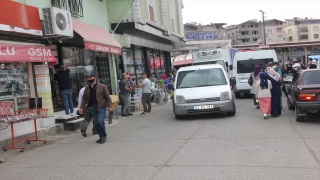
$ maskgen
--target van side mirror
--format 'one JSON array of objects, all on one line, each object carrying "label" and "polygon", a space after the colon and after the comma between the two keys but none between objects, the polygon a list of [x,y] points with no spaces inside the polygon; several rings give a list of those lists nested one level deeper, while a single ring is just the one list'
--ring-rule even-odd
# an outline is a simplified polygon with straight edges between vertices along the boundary
[{"label": "van side mirror", "polygon": [[230,78],[230,85],[235,86],[236,84],[236,79],[234,78]]},{"label": "van side mirror", "polygon": [[174,90],[174,84],[168,84],[168,89],[170,90]]},{"label": "van side mirror", "polygon": [[233,70],[233,65],[229,65],[229,70]]}]

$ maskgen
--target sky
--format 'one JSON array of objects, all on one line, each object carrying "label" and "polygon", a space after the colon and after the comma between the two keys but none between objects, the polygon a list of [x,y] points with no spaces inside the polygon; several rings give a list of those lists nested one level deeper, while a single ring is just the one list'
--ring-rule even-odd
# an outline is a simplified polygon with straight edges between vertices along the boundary
[{"label": "sky", "polygon": [[316,19],[316,18],[320,19],[320,0],[183,0],[184,8],[182,11],[183,15],[183,23],[193,22],[197,22],[202,24],[219,23],[227,23],[228,25],[239,24],[248,20],[253,19],[262,20],[262,14],[259,10],[265,11],[265,19],[278,19],[284,21],[284,19],[291,19],[295,17],[305,18],[306,17]]}]

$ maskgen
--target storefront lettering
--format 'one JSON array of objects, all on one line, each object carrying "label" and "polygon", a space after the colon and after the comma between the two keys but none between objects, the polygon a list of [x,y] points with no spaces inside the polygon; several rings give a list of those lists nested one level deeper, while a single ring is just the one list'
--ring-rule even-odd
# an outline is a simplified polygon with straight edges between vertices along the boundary
[{"label": "storefront lettering", "polygon": [[118,49],[111,48],[111,52],[114,53],[119,53]]},{"label": "storefront lettering", "polygon": [[[15,51],[14,47],[5,47],[7,48],[3,47],[0,46],[0,55],[11,55],[11,56],[15,55]],[[11,52],[10,50],[11,48]]]},{"label": "storefront lettering", "polygon": [[108,47],[102,46],[97,45],[96,48],[97,51],[101,51],[108,52],[109,48],[108,50]]},{"label": "storefront lettering", "polygon": [[37,49],[31,48],[28,50],[28,54],[32,56],[52,56],[51,51],[50,49],[43,49],[39,48]]}]

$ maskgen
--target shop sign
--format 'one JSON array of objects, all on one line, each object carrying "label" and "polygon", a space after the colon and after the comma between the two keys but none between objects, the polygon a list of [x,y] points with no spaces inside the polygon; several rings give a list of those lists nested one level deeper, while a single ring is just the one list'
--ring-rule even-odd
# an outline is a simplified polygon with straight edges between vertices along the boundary
[{"label": "shop sign", "polygon": [[34,66],[35,72],[35,76],[37,91],[37,95],[38,97],[42,97],[42,104],[43,108],[47,108],[48,109],[48,113],[47,115],[52,117],[54,116],[54,112],[52,98],[51,87],[51,83],[49,74],[49,70],[48,65],[36,65]]},{"label": "shop sign", "polygon": [[88,42],[84,41],[85,49],[94,51],[98,52],[102,52],[114,54],[121,54],[121,48],[115,47],[99,44]]},{"label": "shop sign", "polygon": [[189,40],[207,40],[218,39],[219,37],[216,32],[212,32],[208,31],[209,32],[186,32],[186,39]]},{"label": "shop sign", "polygon": [[41,22],[38,8],[11,0],[0,0],[0,31],[5,31],[9,32],[20,33],[29,34],[37,36],[43,36]]},{"label": "shop sign", "polygon": [[311,51],[313,53],[319,53],[320,51],[320,46],[312,46]]},{"label": "shop sign", "polygon": [[51,63],[57,62],[57,61],[54,55],[51,50],[47,47],[41,46],[16,46],[12,45],[0,44],[0,58],[2,62],[53,62]]},{"label": "shop sign", "polygon": [[0,102],[0,115],[12,115],[14,114],[13,109],[13,104],[10,102]]},{"label": "shop sign", "polygon": [[260,50],[261,49],[265,49],[269,48],[269,45],[259,45]]}]

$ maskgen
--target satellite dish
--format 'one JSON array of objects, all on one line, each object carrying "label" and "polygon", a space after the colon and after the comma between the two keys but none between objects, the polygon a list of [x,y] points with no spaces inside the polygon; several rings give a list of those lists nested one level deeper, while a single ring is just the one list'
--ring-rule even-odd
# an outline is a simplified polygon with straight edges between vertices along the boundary
[{"label": "satellite dish", "polygon": [[262,40],[260,39],[258,39],[257,42],[258,44],[262,44]]}]

